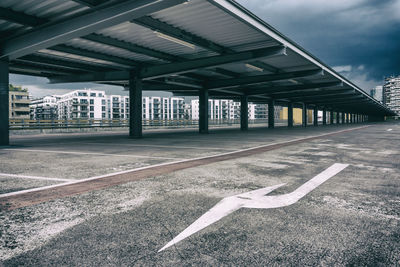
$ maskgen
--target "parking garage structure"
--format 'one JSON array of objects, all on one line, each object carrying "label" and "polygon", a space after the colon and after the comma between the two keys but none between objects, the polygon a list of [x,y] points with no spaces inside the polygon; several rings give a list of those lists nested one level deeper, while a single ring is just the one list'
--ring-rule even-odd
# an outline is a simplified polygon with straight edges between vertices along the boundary
[{"label": "parking garage structure", "polygon": [[[318,125],[316,117],[319,111],[323,111],[323,124],[327,123],[326,111],[330,113],[329,123],[335,123],[350,123],[384,120],[385,116],[394,116],[393,112],[371,97],[358,87],[259,18],[235,2],[230,0],[59,0],[33,0],[28,2],[8,1],[0,3],[0,45],[0,145],[9,145],[8,85],[10,73],[47,77],[51,83],[67,83],[90,82],[120,86],[129,91],[130,101],[130,124],[129,137],[142,138],[142,91],[167,91],[179,96],[199,96],[199,133],[208,133],[208,99],[213,98],[233,99],[241,102],[243,108],[248,102],[267,104],[269,112],[268,127],[275,128],[273,112],[275,104],[288,107],[288,126],[293,128],[293,108],[302,108],[303,126],[307,126],[307,109],[314,110],[314,126]],[[242,108],[240,129],[248,130],[247,109]]]}]

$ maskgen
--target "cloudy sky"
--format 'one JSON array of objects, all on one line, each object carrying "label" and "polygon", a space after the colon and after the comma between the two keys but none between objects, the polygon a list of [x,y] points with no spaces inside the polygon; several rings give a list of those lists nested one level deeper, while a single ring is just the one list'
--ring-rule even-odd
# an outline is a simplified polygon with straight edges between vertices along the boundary
[{"label": "cloudy sky", "polygon": [[[381,84],[385,76],[400,74],[400,0],[334,0],[330,1],[324,0],[238,0],[238,2],[274,27],[279,31],[297,43],[358,85],[366,91],[375,86]],[[66,92],[70,89],[90,88],[97,89],[105,89],[108,93],[127,94],[119,87],[115,87],[90,84],[48,85],[47,79],[17,75],[11,75],[10,82],[28,87],[34,97],[50,94],[60,94]]]},{"label": "cloudy sky", "polygon": [[373,86],[381,84],[385,76],[400,75],[400,0],[265,0],[238,0],[238,2],[282,33],[300,45],[365,90],[369,90]]}]

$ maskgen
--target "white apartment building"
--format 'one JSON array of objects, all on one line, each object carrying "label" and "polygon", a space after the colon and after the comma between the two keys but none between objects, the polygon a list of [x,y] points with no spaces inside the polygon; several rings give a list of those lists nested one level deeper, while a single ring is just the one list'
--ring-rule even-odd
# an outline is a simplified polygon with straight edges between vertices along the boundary
[{"label": "white apartment building", "polygon": [[[209,111],[209,119],[216,120],[222,120],[227,119],[231,120],[240,119],[240,109],[241,105],[240,102],[236,102],[232,100],[209,99],[209,103],[208,107]],[[263,119],[267,118],[267,105],[261,104],[256,104],[248,103],[248,115],[250,120]],[[200,100],[196,99],[191,101],[191,120],[199,120],[199,101]]]},{"label": "white apartment building", "polygon": [[127,96],[115,95],[108,95],[110,96],[106,96],[106,104],[107,102],[105,109],[106,113],[103,119],[129,119],[129,97]]},{"label": "white apartment building", "polygon": [[383,92],[384,90],[383,97],[383,101],[386,106],[390,109],[394,111],[400,116],[400,76],[396,77],[390,77],[385,79],[385,83],[383,87]]},{"label": "white apartment building", "polygon": [[62,97],[59,96],[54,95],[50,96],[45,96],[41,98],[32,100],[29,106],[30,108],[30,115],[31,119],[36,120],[54,120],[58,119],[58,109],[57,104],[58,100]]},{"label": "white apartment building", "polygon": [[143,97],[142,101],[143,111],[142,109],[143,119],[150,120],[164,120],[183,119],[185,118],[184,99],[176,97]]},{"label": "white apartment building", "polygon": [[102,119],[106,118],[106,101],[107,99],[104,91],[86,89],[84,90],[76,90],[66,94],[60,96],[60,98],[57,103],[58,111],[58,119]]}]

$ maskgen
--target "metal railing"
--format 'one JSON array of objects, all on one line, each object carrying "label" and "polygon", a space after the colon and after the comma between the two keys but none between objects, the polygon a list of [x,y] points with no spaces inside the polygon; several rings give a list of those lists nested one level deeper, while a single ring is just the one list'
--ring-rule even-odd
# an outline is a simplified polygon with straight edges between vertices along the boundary
[{"label": "metal railing", "polygon": [[[9,119],[9,126],[10,130],[39,129],[51,129],[74,128],[95,128],[106,127],[129,127],[129,119],[114,119],[110,120],[104,119],[105,120],[93,119],[79,119],[57,120],[41,120],[19,119]],[[165,119],[161,120],[149,120],[143,119],[141,124],[145,127],[181,127],[198,126],[198,120],[184,119],[177,119],[169,120]],[[226,125],[227,126],[240,124],[240,119],[231,119],[211,120],[210,118],[209,123],[210,126]],[[255,120],[249,120],[249,124],[267,124],[267,119],[257,119]]]}]

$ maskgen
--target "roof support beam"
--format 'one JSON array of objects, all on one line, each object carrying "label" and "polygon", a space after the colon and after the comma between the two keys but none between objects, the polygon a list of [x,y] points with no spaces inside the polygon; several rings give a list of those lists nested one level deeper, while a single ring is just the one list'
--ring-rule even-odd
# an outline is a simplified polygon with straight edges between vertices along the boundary
[{"label": "roof support beam", "polygon": [[203,48],[222,54],[228,52],[224,47],[210,41],[202,38],[190,33],[172,26],[166,23],[153,18],[148,16],[132,20],[131,22],[161,33],[166,34],[173,37]]},{"label": "roof support beam", "polygon": [[299,92],[290,92],[286,93],[286,92],[271,94],[275,99],[290,99],[303,98],[310,97],[327,96],[337,94],[350,94],[356,92],[352,89],[334,89],[326,90],[316,89],[318,90],[313,89],[313,91]]},{"label": "roof support beam", "polygon": [[142,54],[155,58],[156,58],[168,61],[176,61],[177,59],[178,58],[172,55],[147,48],[137,45],[129,43],[112,38],[97,34],[91,34],[80,38],[84,39],[119,48],[127,50],[131,52]]},{"label": "roof support beam", "polygon": [[348,96],[346,97],[352,96],[356,96],[355,90],[350,90],[352,91],[331,92],[328,92],[311,95],[307,95],[294,97],[285,97],[285,99],[288,99],[292,101],[296,101],[305,102],[324,99],[329,99],[329,97],[335,97]]},{"label": "roof support beam", "polygon": [[309,104],[321,105],[325,105],[343,103],[359,103],[364,101],[369,102],[370,100],[361,95],[357,95],[359,96],[354,96],[350,98],[348,97],[337,98],[331,99],[326,99],[319,101],[310,101]]},{"label": "roof support beam", "polygon": [[234,63],[245,61],[250,59],[263,58],[274,56],[286,55],[286,51],[285,47],[281,46],[272,47],[259,49],[239,52],[232,54],[228,54],[197,59],[180,62],[151,66],[145,67],[141,69],[141,74],[140,76],[146,79],[151,79],[175,74],[179,74],[192,71],[201,68],[213,67],[226,64],[236,62]]},{"label": "roof support beam", "polygon": [[138,66],[138,63],[132,60],[127,59],[96,52],[86,50],[69,46],[63,45],[59,45],[49,48],[49,50],[52,50],[65,53],[77,55],[90,58],[102,60],[123,65],[129,67],[134,67]]},{"label": "roof support beam", "polygon": [[103,28],[113,26],[132,19],[139,18],[151,13],[186,2],[186,0],[129,0],[121,3],[94,10],[91,12],[68,20],[42,27],[24,35],[5,41],[0,48],[0,59],[6,58],[13,59],[26,55],[51,46],[57,45],[71,39],[90,34]]},{"label": "roof support beam", "polygon": [[[25,56],[16,60],[19,62],[21,62],[38,63],[44,65],[58,67],[70,68],[71,69],[80,70],[88,72],[98,72],[111,71],[114,67],[112,66],[110,67],[96,66],[89,64],[87,64],[81,61],[66,60],[61,57],[50,58],[50,57],[38,55],[39,54],[36,54]],[[115,67],[117,69],[121,68]]]},{"label": "roof support beam", "polygon": [[237,78],[225,79],[210,81],[206,83],[206,87],[210,89],[220,89],[224,88],[237,87],[245,85],[258,84],[274,81],[284,80],[296,78],[312,76],[317,75],[323,75],[324,71],[319,69],[318,70],[298,71],[294,72],[290,72],[278,74],[261,75],[241,77]]},{"label": "roof support beam", "polygon": [[[145,67],[140,69],[140,77],[147,80],[191,71],[200,68],[212,67],[234,62],[238,62],[250,59],[272,56],[279,55],[283,55],[285,52],[285,48],[281,46],[273,47],[240,52],[233,54],[228,54],[178,62]],[[119,72],[102,73],[90,74],[85,74],[78,76],[70,76],[60,77],[51,80],[52,83],[75,82],[98,82],[107,81],[104,79],[111,79],[108,81],[121,80],[129,80],[129,72],[125,71]],[[62,46],[62,49],[57,49],[60,51],[69,53],[69,52],[73,53],[75,48]],[[77,51],[76,54],[80,54],[81,51]],[[108,60],[112,62],[116,60],[110,59]],[[93,55],[86,55],[94,57],[96,53]],[[127,63],[119,61],[121,63]],[[125,61],[124,59],[119,59]]]},{"label": "roof support beam", "polygon": [[23,25],[34,27],[38,26],[47,22],[47,20],[43,19],[33,16],[20,12],[17,12],[11,9],[5,8],[0,7],[0,19],[4,20],[9,21]]},{"label": "roof support beam", "polygon": [[243,91],[248,95],[255,95],[274,94],[276,93],[281,94],[290,94],[294,92],[308,90],[312,89],[325,88],[333,87],[342,86],[343,84],[339,82],[326,82],[326,83],[304,84],[305,85],[283,86],[278,86],[262,88],[248,88]]}]

